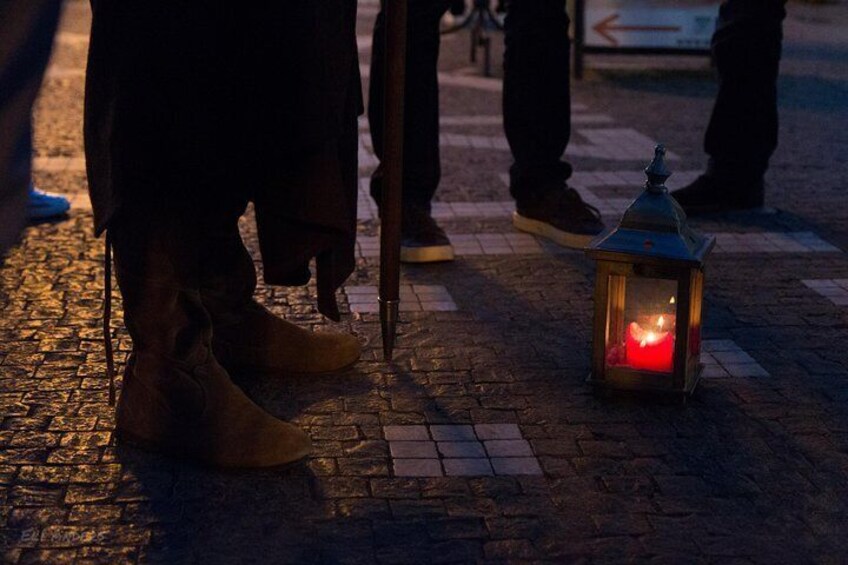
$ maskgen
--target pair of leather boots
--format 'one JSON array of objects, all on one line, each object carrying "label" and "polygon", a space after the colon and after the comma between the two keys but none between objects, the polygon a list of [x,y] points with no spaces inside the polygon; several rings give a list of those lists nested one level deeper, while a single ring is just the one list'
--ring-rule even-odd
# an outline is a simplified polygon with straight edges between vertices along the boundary
[{"label": "pair of leather boots", "polygon": [[352,334],[313,333],[280,319],[253,300],[256,278],[253,262],[243,244],[235,220],[223,226],[188,220],[184,217],[124,220],[111,230],[117,278],[123,298],[125,324],[134,344],[125,372],[116,415],[117,437],[148,449],[218,467],[241,468],[279,466],[298,460],[310,453],[310,439],[302,430],[263,411],[230,379],[231,371],[252,371],[267,375],[311,374],[337,371],[355,363],[360,354],[360,344]]}]

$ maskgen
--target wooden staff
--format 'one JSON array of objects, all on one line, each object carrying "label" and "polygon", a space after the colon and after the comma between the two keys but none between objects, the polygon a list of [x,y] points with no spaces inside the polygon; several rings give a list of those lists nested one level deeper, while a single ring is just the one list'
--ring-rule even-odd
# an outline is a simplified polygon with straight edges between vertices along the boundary
[{"label": "wooden staff", "polygon": [[401,216],[403,176],[404,107],[406,70],[407,16],[408,9],[407,0],[386,0],[386,74],[384,104],[385,131],[383,164],[384,170],[384,182],[381,198],[381,241],[379,302],[384,358],[388,361],[392,361],[399,313]]}]

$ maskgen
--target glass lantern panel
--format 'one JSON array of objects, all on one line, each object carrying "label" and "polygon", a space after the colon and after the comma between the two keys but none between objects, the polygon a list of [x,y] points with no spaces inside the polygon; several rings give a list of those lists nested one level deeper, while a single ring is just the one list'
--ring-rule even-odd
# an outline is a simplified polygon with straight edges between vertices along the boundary
[{"label": "glass lantern panel", "polygon": [[621,276],[615,275],[610,277],[610,287],[607,320],[606,363],[608,368],[614,367],[629,368],[634,370],[667,373],[673,372],[676,335],[677,280]]}]

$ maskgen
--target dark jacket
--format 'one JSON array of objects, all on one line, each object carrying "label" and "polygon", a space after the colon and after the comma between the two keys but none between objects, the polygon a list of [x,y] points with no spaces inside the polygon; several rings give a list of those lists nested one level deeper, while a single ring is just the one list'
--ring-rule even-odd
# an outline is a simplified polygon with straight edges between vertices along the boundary
[{"label": "dark jacket", "polygon": [[354,269],[357,168],[357,116],[361,111],[361,94],[355,36],[356,0],[258,0],[243,4],[213,0],[206,2],[186,0],[92,0],[93,22],[87,74],[85,113],[85,139],[90,189],[98,235],[120,217],[121,208],[133,206],[169,206],[177,201],[197,202],[234,191],[255,202],[266,283],[275,284],[306,284],[309,259],[316,257],[320,311],[337,319],[334,291]]}]

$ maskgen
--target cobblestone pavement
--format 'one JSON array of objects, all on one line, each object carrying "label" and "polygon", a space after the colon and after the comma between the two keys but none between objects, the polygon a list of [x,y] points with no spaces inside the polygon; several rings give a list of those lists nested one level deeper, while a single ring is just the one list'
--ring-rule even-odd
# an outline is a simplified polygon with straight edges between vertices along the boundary
[{"label": "cobblestone pavement", "polygon": [[[42,188],[67,193],[75,204],[69,220],[29,229],[0,272],[3,287],[0,344],[0,553],[4,562],[392,563],[620,561],[770,563],[843,562],[848,558],[848,284],[848,166],[847,6],[791,4],[781,88],[782,142],[768,177],[770,213],[740,215],[696,223],[700,229],[720,235],[721,249],[710,261],[707,286],[705,378],[687,406],[595,398],[587,387],[593,269],[581,253],[563,251],[511,231],[510,200],[502,177],[510,163],[499,118],[500,81],[482,78],[467,62],[467,36],[445,37],[442,56],[444,177],[436,212],[462,252],[453,264],[405,268],[403,321],[396,364],[382,364],[373,301],[377,272],[373,244],[377,231],[370,202],[361,198],[359,265],[341,299],[348,314],[342,325],[368,342],[362,362],[345,374],[318,378],[242,379],[248,393],[271,412],[306,428],[316,444],[313,458],[286,471],[219,473],[114,445],[99,323],[103,308],[103,245],[92,236],[81,140],[82,97],[89,17],[86,2],[72,0],[68,3],[54,58],[36,114],[36,180]],[[641,172],[656,140],[668,144],[676,187],[702,168],[701,140],[715,88],[705,59],[590,58],[587,79],[574,85],[575,133],[569,156],[576,167],[575,186],[601,207],[610,222],[640,190]],[[262,288],[259,298],[282,315],[321,330],[330,325],[314,310],[314,289]],[[366,73],[375,2],[362,3],[358,30]],[[366,178],[374,162],[363,121],[361,175]],[[117,315],[114,324],[122,363],[130,345]],[[257,248],[250,218],[244,220],[245,238]]]}]

